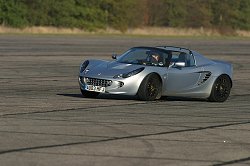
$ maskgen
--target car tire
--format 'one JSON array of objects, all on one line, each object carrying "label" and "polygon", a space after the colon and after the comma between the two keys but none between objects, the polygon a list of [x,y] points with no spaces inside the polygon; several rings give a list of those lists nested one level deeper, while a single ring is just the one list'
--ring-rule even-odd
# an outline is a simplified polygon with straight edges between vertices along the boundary
[{"label": "car tire", "polygon": [[96,98],[99,94],[99,92],[93,92],[80,89],[83,96],[87,98]]},{"label": "car tire", "polygon": [[214,102],[222,102],[226,101],[229,96],[232,86],[230,78],[226,75],[222,75],[218,77],[215,81],[212,88],[210,96],[208,99],[209,101]]},{"label": "car tire", "polygon": [[152,101],[158,99],[160,99],[161,95],[162,88],[162,84],[160,80],[159,76],[153,73],[148,75],[147,75],[142,82],[140,86],[137,94],[140,100],[147,101]]}]

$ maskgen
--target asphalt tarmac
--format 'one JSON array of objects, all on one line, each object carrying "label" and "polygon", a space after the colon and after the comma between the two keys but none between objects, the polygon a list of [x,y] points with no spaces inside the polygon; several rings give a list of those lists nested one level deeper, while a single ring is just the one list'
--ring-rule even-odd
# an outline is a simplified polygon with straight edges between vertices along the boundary
[{"label": "asphalt tarmac", "polygon": [[[215,39],[163,38],[107,36],[60,36],[0,35],[0,166],[46,166],[50,165],[57,166],[90,166],[94,165],[109,166],[129,166],[200,165],[236,165],[243,166],[250,165],[250,40],[238,39]],[[80,62],[87,59],[111,59],[112,53],[121,53],[134,46],[156,46],[159,45],[172,45],[186,47],[196,50],[210,58],[233,62],[234,70],[233,88],[229,99],[223,103],[213,103],[201,100],[165,98],[152,102],[139,101],[130,96],[102,95],[96,99],[90,99],[82,97],[79,90],[77,79]]]}]

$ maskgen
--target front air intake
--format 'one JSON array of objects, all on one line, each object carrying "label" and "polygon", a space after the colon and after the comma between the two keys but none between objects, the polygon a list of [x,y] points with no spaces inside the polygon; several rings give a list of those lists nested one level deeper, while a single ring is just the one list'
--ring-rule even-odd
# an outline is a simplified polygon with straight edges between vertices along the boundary
[{"label": "front air intake", "polygon": [[88,85],[92,85],[97,86],[107,87],[112,85],[112,80],[99,79],[95,78],[86,77],[82,77],[82,82],[84,82]]}]

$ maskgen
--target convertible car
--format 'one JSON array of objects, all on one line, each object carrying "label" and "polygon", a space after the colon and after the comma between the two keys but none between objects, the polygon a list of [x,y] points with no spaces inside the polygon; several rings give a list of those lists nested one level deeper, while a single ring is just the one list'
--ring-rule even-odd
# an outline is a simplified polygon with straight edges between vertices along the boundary
[{"label": "convertible car", "polygon": [[92,98],[97,97],[100,93],[130,95],[136,95],[141,100],[150,101],[159,99],[163,96],[199,98],[215,102],[225,102],[229,96],[232,85],[232,65],[226,62],[215,60],[210,60],[199,53],[189,49],[185,48],[169,46],[158,46],[156,47],[133,47],[120,56],[113,55],[111,61],[103,60],[86,60],[80,65],[79,80],[80,89],[83,96]]}]

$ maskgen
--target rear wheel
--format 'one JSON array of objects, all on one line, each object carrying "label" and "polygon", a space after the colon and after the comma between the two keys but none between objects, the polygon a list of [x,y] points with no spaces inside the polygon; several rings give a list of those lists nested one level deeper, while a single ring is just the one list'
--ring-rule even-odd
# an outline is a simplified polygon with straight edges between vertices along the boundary
[{"label": "rear wheel", "polygon": [[226,101],[229,96],[230,92],[232,86],[230,78],[226,75],[222,75],[218,77],[214,83],[210,96],[208,99],[210,100],[208,101],[217,102],[222,102]]},{"label": "rear wheel", "polygon": [[95,98],[100,94],[97,92],[93,92],[80,89],[83,96],[89,98]]},{"label": "rear wheel", "polygon": [[137,94],[140,100],[151,101],[158,99],[161,97],[162,85],[160,79],[157,75],[152,73],[145,77],[140,86]]}]

